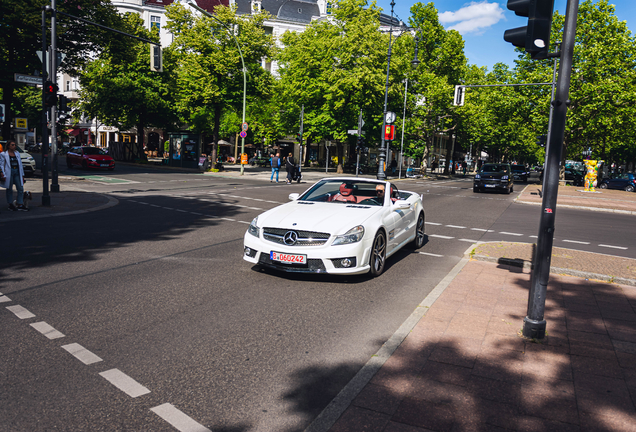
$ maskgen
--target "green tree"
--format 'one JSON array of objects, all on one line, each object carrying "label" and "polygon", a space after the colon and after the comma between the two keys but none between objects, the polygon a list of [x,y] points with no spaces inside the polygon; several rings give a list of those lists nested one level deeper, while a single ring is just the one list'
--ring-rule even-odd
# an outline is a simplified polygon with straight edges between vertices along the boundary
[{"label": "green tree", "polygon": [[[272,75],[260,66],[262,59],[271,59],[275,53],[274,41],[271,35],[266,34],[263,24],[268,15],[264,12],[247,16],[238,16],[235,9],[222,6],[215,7],[215,16],[222,24],[214,19],[194,13],[179,3],[174,3],[165,10],[169,21],[166,27],[175,36],[172,44],[167,50],[171,55],[170,63],[174,66],[176,85],[174,89],[175,107],[181,119],[197,132],[212,135],[213,144],[211,151],[212,159],[216,158],[222,116],[225,109],[241,113],[243,102],[243,67],[235,40],[231,32],[236,32],[235,36],[241,49],[247,71],[247,102],[246,121],[258,100],[270,98],[273,81]],[[240,131],[240,124],[235,124],[235,131]]]},{"label": "green tree", "polygon": [[288,132],[297,131],[301,104],[305,106],[304,125],[304,138],[307,142],[329,139],[337,143],[340,171],[342,168],[343,143],[347,140],[347,130],[357,126],[359,110],[363,110],[368,143],[372,143],[371,137],[381,130],[382,101],[386,63],[386,50],[388,37],[379,33],[379,10],[373,2],[368,9],[363,8],[368,5],[365,0],[337,0],[332,7],[332,19],[314,21],[301,33],[286,32],[282,38],[284,49],[279,57],[280,75],[279,91],[283,102],[282,108],[286,113],[284,117]]},{"label": "green tree", "polygon": [[[137,130],[137,144],[130,149],[130,158],[144,158],[143,148],[144,144],[144,129],[149,126],[165,128],[173,124],[177,118],[174,114],[171,88],[172,80],[169,67],[171,61],[164,61],[165,67],[163,72],[150,71],[150,44],[135,41],[128,50],[122,50],[120,44],[112,44],[96,59],[88,64],[80,76],[80,101],[77,111],[122,129],[128,129],[134,126]],[[158,33],[145,29],[140,15],[132,13],[125,16],[128,33],[147,39],[158,41]]]},{"label": "green tree", "polygon": [[[2,91],[2,100],[6,107],[6,117],[11,120],[14,116],[14,110],[22,110],[20,101],[14,106],[15,89],[25,86],[14,82],[14,73],[32,74],[43,69],[36,52],[42,49],[41,15],[43,6],[51,4],[48,0],[1,0],[0,5],[0,72],[0,87]],[[104,47],[118,40],[119,36],[101,29],[87,25],[58,14],[57,38],[59,51],[67,55],[60,69],[72,73],[77,73],[91,53],[98,52]],[[109,1],[79,0],[68,0],[63,2],[58,2],[57,9],[67,13],[118,29],[122,29],[121,19]],[[9,137],[11,123],[6,121],[1,132],[4,137]],[[39,115],[28,119],[32,122],[39,122]],[[47,17],[47,30],[51,27]],[[50,43],[50,36],[47,31],[47,37]]]}]

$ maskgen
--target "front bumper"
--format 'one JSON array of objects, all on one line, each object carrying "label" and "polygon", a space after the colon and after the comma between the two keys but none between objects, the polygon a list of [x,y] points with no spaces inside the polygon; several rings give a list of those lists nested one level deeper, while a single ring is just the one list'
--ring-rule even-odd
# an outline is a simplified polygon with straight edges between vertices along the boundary
[{"label": "front bumper", "polygon": [[483,180],[475,180],[473,185],[475,189],[476,188],[484,190],[508,190],[510,186],[508,180],[502,181],[498,179],[491,179],[493,180],[487,179]]},{"label": "front bumper", "polygon": [[[290,273],[316,273],[339,274],[364,274],[370,270],[369,261],[372,239],[363,238],[360,242],[344,245],[331,246],[329,241],[326,245],[318,246],[297,246],[291,247],[265,240],[261,237],[257,237],[246,232],[244,239],[244,250],[243,259],[251,263]],[[287,254],[307,255],[307,264],[290,264],[274,261],[270,257],[271,251]],[[350,262],[350,267],[343,267],[344,258]]]}]

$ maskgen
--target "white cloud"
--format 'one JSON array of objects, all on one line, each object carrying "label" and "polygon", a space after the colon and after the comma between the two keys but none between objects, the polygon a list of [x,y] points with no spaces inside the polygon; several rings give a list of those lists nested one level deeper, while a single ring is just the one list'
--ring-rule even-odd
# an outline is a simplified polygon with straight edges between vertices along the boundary
[{"label": "white cloud", "polygon": [[444,25],[452,24],[447,30],[457,30],[460,34],[477,33],[491,26],[504,19],[504,11],[498,3],[490,3],[486,0],[479,2],[473,2],[463,7],[455,12],[444,12],[438,15],[440,22]]}]

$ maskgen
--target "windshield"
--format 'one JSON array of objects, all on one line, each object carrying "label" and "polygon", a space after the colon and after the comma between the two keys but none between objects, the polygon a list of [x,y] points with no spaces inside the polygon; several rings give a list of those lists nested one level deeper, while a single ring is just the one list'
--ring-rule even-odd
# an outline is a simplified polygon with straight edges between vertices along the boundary
[{"label": "windshield", "polygon": [[508,172],[508,165],[502,164],[495,164],[491,165],[484,165],[482,168],[481,172],[484,173],[493,173],[504,172]]},{"label": "windshield", "polygon": [[365,181],[347,180],[323,180],[315,185],[308,191],[299,198],[299,201],[311,201],[332,202],[336,204],[356,204],[380,206],[384,205],[384,192],[385,184]]},{"label": "windshield", "polygon": [[106,153],[102,150],[98,148],[94,147],[84,147],[83,150],[83,154],[88,155],[105,155]]}]

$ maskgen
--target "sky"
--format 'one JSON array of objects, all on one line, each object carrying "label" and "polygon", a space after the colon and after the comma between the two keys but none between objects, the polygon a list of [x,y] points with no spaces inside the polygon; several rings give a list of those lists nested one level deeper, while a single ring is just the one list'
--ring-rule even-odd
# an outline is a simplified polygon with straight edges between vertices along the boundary
[{"label": "sky", "polygon": [[[424,5],[432,1],[439,13],[440,21],[447,30],[452,29],[459,31],[465,42],[465,53],[470,64],[487,67],[490,72],[494,64],[500,62],[513,66],[518,56],[514,46],[503,40],[504,30],[527,25],[527,18],[516,16],[513,11],[507,10],[507,0],[420,0]],[[619,20],[626,21],[629,30],[636,33],[636,0],[614,0],[609,2],[615,5],[615,13]],[[401,19],[407,23],[410,15],[410,9],[415,0],[395,0],[394,12]],[[391,8],[391,0],[376,0],[378,5],[386,14],[390,14]],[[567,0],[555,0],[554,7],[561,15],[565,14]]]}]

